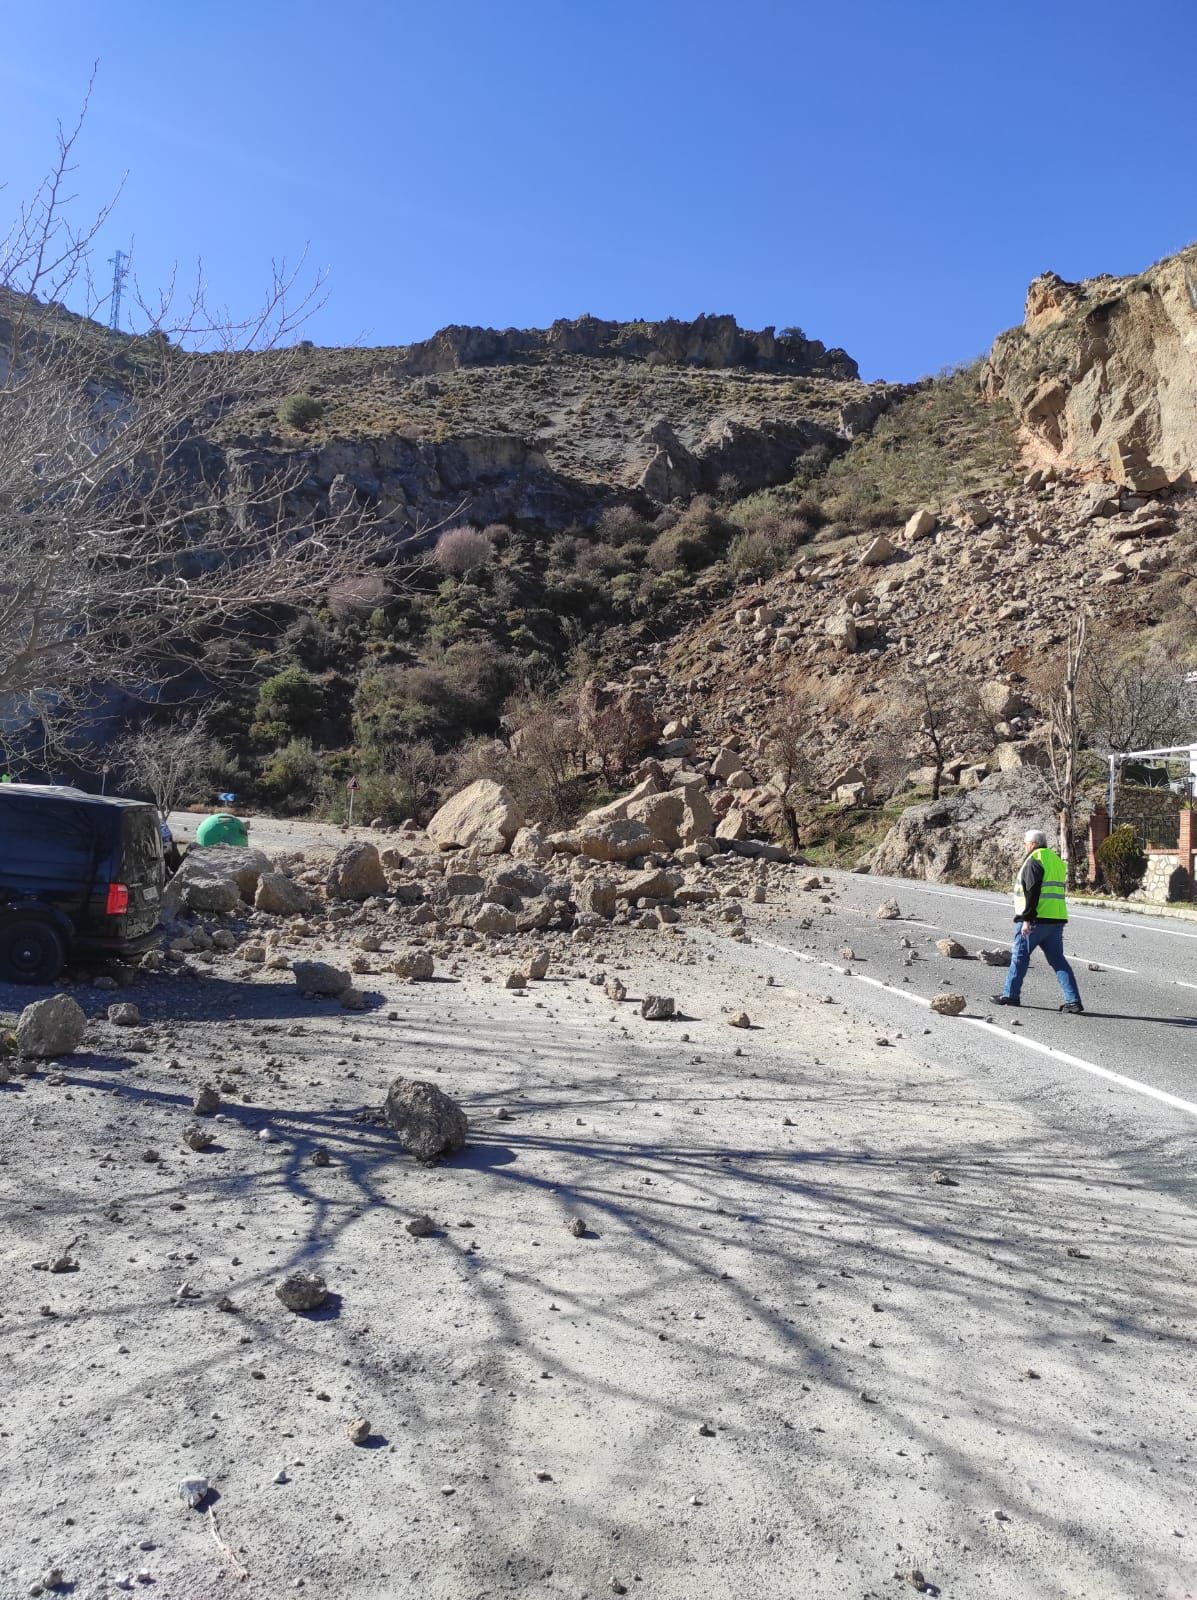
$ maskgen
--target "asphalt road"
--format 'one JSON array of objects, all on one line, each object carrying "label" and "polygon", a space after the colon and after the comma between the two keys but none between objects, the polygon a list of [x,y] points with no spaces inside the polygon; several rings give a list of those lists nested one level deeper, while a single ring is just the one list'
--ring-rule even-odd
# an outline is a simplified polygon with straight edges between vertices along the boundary
[{"label": "asphalt road", "polygon": [[[978,960],[947,960],[934,943],[949,934],[972,952],[1009,946],[1014,929],[1010,896],[901,879],[831,873],[829,907],[807,892],[798,910],[777,911],[752,931],[785,981],[826,994],[907,1038],[919,1036],[922,1052],[985,1076],[994,1087],[1069,1130],[1155,1157],[1154,1181],[1166,1175],[1189,1188],[1189,1153],[1197,1128],[1197,927],[1174,919],[1083,909],[1075,904],[1064,942],[1087,1010],[1082,1017],[1059,1013],[1059,985],[1041,953],[1033,955],[1018,1011],[995,1007],[990,997],[1001,991],[1005,970]],[[962,1018],[940,1018],[926,1008],[931,997],[948,988],[965,996],[969,1007]],[[877,921],[875,910],[889,896],[899,902],[901,921]]]}]

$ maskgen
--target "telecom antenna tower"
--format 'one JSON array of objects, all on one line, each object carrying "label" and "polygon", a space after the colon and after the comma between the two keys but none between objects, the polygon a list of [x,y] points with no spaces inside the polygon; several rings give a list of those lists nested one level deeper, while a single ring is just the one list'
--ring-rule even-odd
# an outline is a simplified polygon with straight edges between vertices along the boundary
[{"label": "telecom antenna tower", "polygon": [[120,331],[120,315],[122,288],[128,269],[128,254],[117,248],[113,257],[108,258],[114,269],[110,309],[109,327],[115,331]]}]

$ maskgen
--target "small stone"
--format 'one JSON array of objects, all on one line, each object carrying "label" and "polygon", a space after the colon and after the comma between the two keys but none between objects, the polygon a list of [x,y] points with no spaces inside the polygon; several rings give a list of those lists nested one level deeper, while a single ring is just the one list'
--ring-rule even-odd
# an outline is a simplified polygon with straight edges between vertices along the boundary
[{"label": "small stone", "polygon": [[672,996],[664,996],[646,995],[641,1005],[641,1017],[647,1020],[670,1020],[676,1017],[675,1001]]},{"label": "small stone", "polygon": [[883,901],[878,907],[875,913],[876,920],[896,920],[901,918],[901,912],[900,907],[896,899],[890,898]]},{"label": "small stone", "polygon": [[107,1020],[114,1025],[127,1027],[140,1026],[142,1021],[139,1009],[136,1005],[130,1002],[121,1002],[108,1006],[106,1014]]},{"label": "small stone", "polygon": [[327,1167],[331,1165],[331,1158],[327,1148],[318,1145],[312,1153],[311,1160],[311,1165],[317,1167]]},{"label": "small stone", "polygon": [[359,1417],[351,1420],[346,1429],[347,1438],[355,1445],[362,1445],[366,1443],[371,1433],[371,1424],[369,1419]]},{"label": "small stone", "polygon": [[276,1484],[286,1484],[289,1480],[287,1472],[283,1469],[276,1473],[272,1481]]},{"label": "small stone", "polygon": [[538,1470],[535,1474],[537,1482],[552,1482],[553,1478],[551,1473],[545,1470]]},{"label": "small stone", "polygon": [[211,1148],[215,1142],[214,1135],[196,1125],[190,1125],[183,1131],[183,1141],[191,1149],[196,1152],[202,1152]]},{"label": "small stone", "polygon": [[455,1494],[456,1490],[455,1486],[448,1484],[441,1485],[440,1491],[443,1496],[451,1496]]},{"label": "small stone", "polygon": [[700,1436],[710,1438],[716,1436],[716,1430],[712,1426],[705,1422],[698,1425],[697,1431]]},{"label": "small stone", "polygon": [[949,937],[946,937],[936,941],[936,949],[946,958],[956,960],[965,960],[970,959],[968,950],[956,940]]},{"label": "small stone", "polygon": [[524,990],[527,986],[528,980],[524,973],[519,971],[512,971],[506,978],[504,987],[509,990]]},{"label": "small stone", "polygon": [[264,1128],[258,1133],[257,1138],[260,1143],[266,1143],[273,1142],[274,1137],[270,1130]]},{"label": "small stone", "polygon": [[405,1224],[406,1230],[413,1237],[427,1237],[435,1233],[436,1229],[435,1224],[431,1218],[422,1214],[412,1218]]},{"label": "small stone", "polygon": [[947,1186],[952,1187],[959,1186],[958,1181],[953,1178],[947,1173],[941,1170],[936,1170],[932,1175],[932,1182],[938,1186]]},{"label": "small stone", "polygon": [[570,1234],[576,1238],[581,1238],[586,1236],[587,1231],[585,1222],[579,1217],[574,1217],[567,1224],[567,1228]]},{"label": "small stone", "polygon": [[193,1110],[196,1115],[205,1116],[214,1115],[220,1108],[221,1102],[219,1092],[211,1083],[204,1083],[197,1092],[193,1101]]},{"label": "small stone", "polygon": [[184,1477],[177,1485],[177,1494],[189,1508],[198,1508],[210,1492],[210,1483],[205,1477]]},{"label": "small stone", "polygon": [[497,1109],[496,1116],[496,1121],[505,1122],[512,1120],[511,1112],[505,1107],[501,1106]]},{"label": "small stone", "polygon": [[604,992],[608,998],[617,1003],[625,1002],[627,995],[626,986],[618,979],[613,979],[606,984]]},{"label": "small stone", "polygon": [[950,992],[934,996],[930,1002],[930,1009],[937,1014],[948,1016],[959,1016],[965,1011],[967,1003],[966,998],[962,995]]},{"label": "small stone", "polygon": [[746,1029],[751,1027],[749,1015],[743,1011],[739,1011],[732,1014],[728,1019],[729,1025],[736,1028]]}]

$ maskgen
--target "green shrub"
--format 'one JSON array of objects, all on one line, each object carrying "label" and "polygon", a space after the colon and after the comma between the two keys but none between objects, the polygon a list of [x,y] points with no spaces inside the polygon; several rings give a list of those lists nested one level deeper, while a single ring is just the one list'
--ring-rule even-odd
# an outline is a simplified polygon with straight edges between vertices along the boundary
[{"label": "green shrub", "polygon": [[1147,858],[1135,828],[1130,824],[1122,824],[1114,828],[1107,838],[1100,843],[1096,852],[1098,865],[1106,882],[1116,896],[1125,898],[1139,887],[1146,871]]},{"label": "green shrub", "polygon": [[298,665],[288,667],[264,682],[259,689],[253,733],[257,737],[277,742],[290,735],[297,735],[324,711],[324,693],[319,681]]},{"label": "green shrub", "polygon": [[305,433],[324,415],[324,402],[306,392],[300,392],[286,397],[280,404],[277,411],[278,420],[282,425]]},{"label": "green shrub", "polygon": [[295,815],[309,812],[321,790],[321,773],[310,739],[293,739],[273,752],[263,767],[256,784],[257,793],[265,803],[285,815]]}]

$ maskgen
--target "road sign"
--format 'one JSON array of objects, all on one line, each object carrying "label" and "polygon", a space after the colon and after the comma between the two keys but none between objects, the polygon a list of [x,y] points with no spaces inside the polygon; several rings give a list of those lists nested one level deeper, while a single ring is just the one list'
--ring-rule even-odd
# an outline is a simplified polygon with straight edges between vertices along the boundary
[{"label": "road sign", "polygon": [[348,779],[346,787],[349,793],[356,793],[359,788],[359,780],[355,774]]},{"label": "road sign", "polygon": [[220,792],[217,797],[220,802],[227,805],[235,803],[237,797],[234,792]]}]

